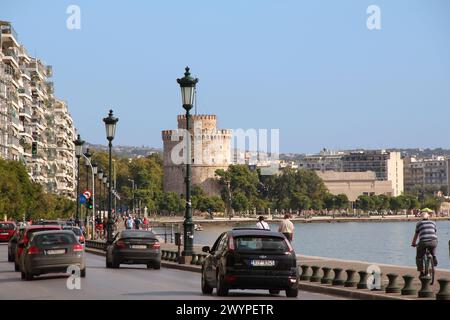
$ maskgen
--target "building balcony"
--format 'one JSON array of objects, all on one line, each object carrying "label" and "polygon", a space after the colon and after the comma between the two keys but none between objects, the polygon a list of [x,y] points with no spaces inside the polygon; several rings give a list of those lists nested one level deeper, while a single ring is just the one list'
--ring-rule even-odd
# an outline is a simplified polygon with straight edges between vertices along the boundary
[{"label": "building balcony", "polygon": [[30,107],[28,106],[23,106],[20,111],[19,114],[21,117],[25,117],[31,119],[33,114],[33,113]]},{"label": "building balcony", "polygon": [[18,41],[18,35],[17,33],[11,25],[10,23],[6,22],[1,22],[0,26],[1,36],[7,38],[9,38],[17,44],[17,46],[19,46]]},{"label": "building balcony", "polygon": [[10,48],[3,50],[4,55],[4,59],[7,61],[10,61],[16,68],[20,68],[19,64],[18,51],[14,49]]}]

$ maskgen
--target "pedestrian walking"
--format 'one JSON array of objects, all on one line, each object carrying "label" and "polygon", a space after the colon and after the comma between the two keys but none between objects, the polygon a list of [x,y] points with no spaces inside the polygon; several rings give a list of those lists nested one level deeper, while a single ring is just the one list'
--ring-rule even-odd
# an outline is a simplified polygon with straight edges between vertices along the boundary
[{"label": "pedestrian walking", "polygon": [[278,231],[284,234],[287,239],[291,242],[293,241],[294,225],[290,220],[290,215],[285,213],[284,218],[280,223]]}]

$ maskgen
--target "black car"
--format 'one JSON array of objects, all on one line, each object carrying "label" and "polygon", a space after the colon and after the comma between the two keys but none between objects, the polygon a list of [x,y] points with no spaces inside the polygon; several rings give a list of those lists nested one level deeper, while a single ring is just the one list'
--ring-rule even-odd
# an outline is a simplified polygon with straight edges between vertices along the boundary
[{"label": "black car", "polygon": [[217,296],[227,296],[229,289],[268,289],[271,294],[278,294],[281,290],[285,290],[287,297],[298,297],[298,275],[296,255],[290,243],[282,233],[259,229],[241,228],[222,233],[211,248],[203,246],[203,251],[209,253],[202,265],[202,276],[201,285],[203,294],[212,294],[213,288],[217,288]]},{"label": "black car", "polygon": [[161,265],[161,255],[160,244],[156,236],[151,231],[137,230],[124,230],[116,234],[112,243],[107,246],[106,259],[106,268],[119,268],[120,264],[145,264],[149,268],[160,269]]}]

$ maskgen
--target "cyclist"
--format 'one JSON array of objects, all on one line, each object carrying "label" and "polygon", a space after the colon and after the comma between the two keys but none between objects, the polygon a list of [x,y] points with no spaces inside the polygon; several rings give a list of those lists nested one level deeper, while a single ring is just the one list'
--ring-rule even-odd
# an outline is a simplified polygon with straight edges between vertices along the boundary
[{"label": "cyclist", "polygon": [[[436,252],[436,248],[438,243],[437,230],[435,222],[429,220],[431,209],[426,208],[421,211],[422,220],[417,223],[415,233],[412,242],[412,247],[417,247],[416,260],[417,269],[420,273],[420,277],[425,275],[425,271],[423,267],[423,259],[427,248],[433,257],[434,266],[437,266]],[[416,244],[418,238],[419,240],[418,244]]]}]

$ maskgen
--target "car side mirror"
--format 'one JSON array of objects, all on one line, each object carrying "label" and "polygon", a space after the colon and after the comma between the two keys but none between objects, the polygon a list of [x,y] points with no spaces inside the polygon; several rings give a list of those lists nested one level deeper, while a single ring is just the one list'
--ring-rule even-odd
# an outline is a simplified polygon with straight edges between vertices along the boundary
[{"label": "car side mirror", "polygon": [[202,248],[202,252],[209,253],[210,253],[210,247],[208,246],[203,246]]}]

